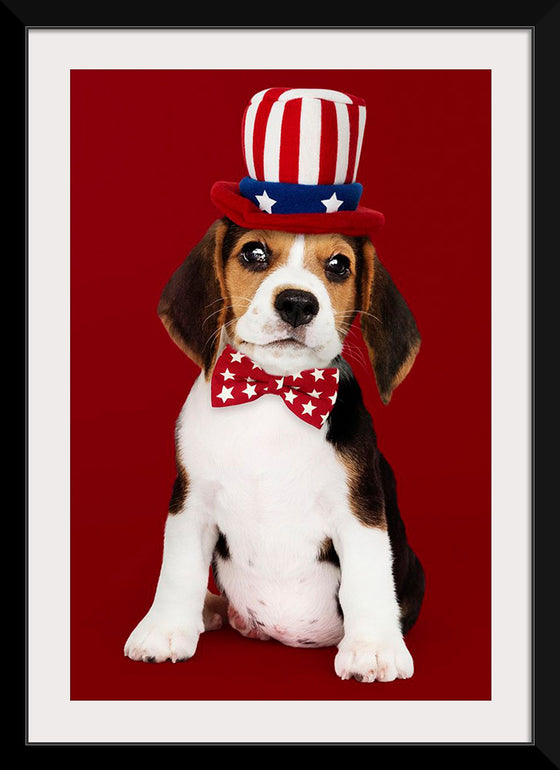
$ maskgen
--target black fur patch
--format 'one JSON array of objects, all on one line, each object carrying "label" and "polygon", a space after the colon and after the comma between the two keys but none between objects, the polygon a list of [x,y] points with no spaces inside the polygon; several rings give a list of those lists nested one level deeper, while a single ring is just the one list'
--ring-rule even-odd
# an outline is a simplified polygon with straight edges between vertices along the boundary
[{"label": "black fur patch", "polygon": [[384,456],[380,454],[380,465],[385,501],[386,519],[393,555],[393,571],[398,599],[401,610],[401,629],[404,634],[413,626],[419,614],[425,593],[425,576],[421,562],[408,544],[405,526],[398,507],[396,482],[393,471]]},{"label": "black fur patch", "polygon": [[337,399],[328,420],[327,441],[332,443],[347,467],[356,469],[355,473],[349,473],[348,477],[354,514],[366,526],[385,526],[383,491],[379,467],[379,453],[371,416],[363,403],[360,387],[349,365],[341,356],[332,363],[339,369],[339,387]]},{"label": "black fur patch", "polygon": [[213,224],[199,243],[193,249],[181,265],[175,270],[162,292],[158,306],[158,314],[175,342],[187,355],[206,371],[210,368],[217,345],[216,332],[219,326],[220,311],[224,303],[215,269],[215,253],[217,249],[217,235],[224,227],[224,223],[219,221]]},{"label": "black fur patch", "polygon": [[[327,440],[339,450],[352,445],[356,436],[356,430],[361,435],[369,432],[373,434],[373,424],[370,416],[364,406],[360,387],[349,364],[342,356],[338,356],[331,362],[330,366],[338,368],[339,372],[339,385],[337,399],[328,419],[328,425]],[[372,438],[375,442],[375,434]]]},{"label": "black fur patch", "polygon": [[336,604],[338,616],[342,619],[340,620],[344,620],[344,615],[342,607],[340,601],[339,597],[338,592],[338,590],[334,597]]},{"label": "black fur patch", "polygon": [[387,526],[393,555],[393,571],[397,596],[401,610],[401,626],[403,633],[407,632],[417,619],[423,599],[425,587],[423,567],[408,544],[405,528],[398,506],[395,476],[389,464],[378,448],[372,420],[363,403],[360,387],[350,367],[344,359],[338,358],[332,363],[339,368],[340,376],[338,397],[328,421],[327,441],[331,442],[342,459],[356,464],[360,471],[355,478],[348,478],[355,514],[365,526]]},{"label": "black fur patch", "polygon": [[213,552],[211,564],[213,578],[219,592],[225,597],[226,595],[220,579],[219,568],[221,562],[229,560],[231,557],[226,536],[219,530],[217,541]]},{"label": "black fur patch", "polygon": [[226,536],[220,531],[218,537],[218,539],[216,543],[215,550],[221,558],[225,560],[230,559],[230,553],[228,544]]},{"label": "black fur patch", "polygon": [[370,351],[374,351],[373,367],[380,396],[384,404],[390,401],[393,389],[398,382],[402,369],[410,358],[415,356],[419,349],[421,338],[413,315],[386,269],[376,256],[374,264],[374,275],[372,291],[368,311],[362,314],[360,320],[363,337]]}]

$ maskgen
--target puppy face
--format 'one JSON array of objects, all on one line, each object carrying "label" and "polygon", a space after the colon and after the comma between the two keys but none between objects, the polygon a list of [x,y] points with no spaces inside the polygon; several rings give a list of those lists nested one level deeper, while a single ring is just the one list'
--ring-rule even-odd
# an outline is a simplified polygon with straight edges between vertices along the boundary
[{"label": "puppy face", "polygon": [[233,228],[224,240],[223,248],[224,256],[223,275],[228,304],[224,329],[225,339],[251,358],[269,373],[288,374],[308,368],[326,366],[341,352],[346,333],[354,317],[360,308],[361,294],[360,280],[363,258],[358,241],[341,235],[305,235],[280,232]]},{"label": "puppy face", "polygon": [[229,342],[271,374],[290,374],[309,368],[326,366],[341,352],[345,336],[357,313],[361,313],[360,324],[382,401],[388,404],[394,389],[409,372],[420,346],[420,336],[412,313],[366,237],[354,238],[338,234],[306,235],[276,231],[243,229],[225,218],[215,222],[203,238],[174,273],[162,292],[157,312],[170,335],[180,348],[210,376],[220,345]]}]

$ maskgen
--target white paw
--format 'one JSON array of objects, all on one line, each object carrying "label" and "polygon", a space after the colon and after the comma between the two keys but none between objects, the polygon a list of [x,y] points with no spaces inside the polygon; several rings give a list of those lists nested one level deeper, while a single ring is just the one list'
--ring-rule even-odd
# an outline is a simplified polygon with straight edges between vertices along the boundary
[{"label": "white paw", "polygon": [[352,641],[343,639],[338,646],[338,652],[335,658],[335,671],[342,680],[353,678],[361,682],[369,682],[378,681],[385,682],[392,681],[398,678],[409,678],[413,675],[414,667],[412,658],[401,636],[395,636],[390,639],[377,641]]},{"label": "white paw", "polygon": [[124,648],[124,654],[133,660],[139,661],[160,663],[168,660],[175,662],[187,660],[195,654],[200,632],[196,627],[196,623],[191,626],[170,622],[148,613],[129,636]]}]

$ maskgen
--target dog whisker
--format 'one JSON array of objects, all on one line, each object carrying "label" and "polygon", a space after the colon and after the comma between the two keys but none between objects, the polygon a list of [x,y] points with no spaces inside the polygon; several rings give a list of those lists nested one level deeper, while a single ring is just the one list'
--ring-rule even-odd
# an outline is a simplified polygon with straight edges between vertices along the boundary
[{"label": "dog whisker", "polygon": [[219,326],[210,336],[207,340],[204,346],[204,350],[210,344],[212,344],[217,337],[221,334],[222,330],[226,330],[227,332],[228,327],[235,323],[237,319],[233,319]]},{"label": "dog whisker", "polygon": [[382,325],[382,321],[378,317],[371,313],[367,311],[356,309],[351,310],[334,312],[336,316],[354,316],[358,314],[364,315],[368,316],[372,318]]},{"label": "dog whisker", "polygon": [[[234,308],[234,304],[230,304],[220,307],[218,310],[214,311],[207,316],[202,323],[202,328],[207,323],[209,319],[216,315],[220,313]],[[252,301],[250,299],[242,296],[231,295],[228,299],[238,299],[246,301],[248,307]],[[220,299],[206,305],[209,308],[217,302],[223,302],[223,299]]]},{"label": "dog whisker", "polygon": [[224,310],[233,309],[234,305],[227,305],[211,313],[206,317],[202,323],[202,327],[204,326],[211,317],[220,313],[224,311]]},{"label": "dog whisker", "polygon": [[206,343],[206,345],[213,342],[215,338],[221,334],[222,330],[226,330],[234,322],[234,318],[230,321],[220,325],[209,337]]},{"label": "dog whisker", "polygon": [[354,327],[351,323],[342,321],[340,321],[335,325],[337,329],[341,328],[340,329],[344,328],[347,331]]},{"label": "dog whisker", "polygon": [[[247,301],[249,304],[252,300],[249,298],[245,297],[241,295],[234,295],[228,294],[228,298],[231,300],[232,299],[241,299]],[[221,297],[212,302],[208,303],[207,307],[209,307],[219,302],[223,302],[225,300]]]},{"label": "dog whisker", "polygon": [[354,361],[357,365],[364,369],[364,371],[367,371],[367,366],[360,351],[356,348],[354,351],[354,346],[350,345],[351,346],[345,346],[344,351],[344,356],[350,360]]},{"label": "dog whisker", "polygon": [[351,339],[353,331],[359,341],[360,335],[354,327],[351,327],[347,335],[344,340],[344,354],[358,363],[364,370],[368,371],[368,363],[363,351],[359,344],[355,344]]}]

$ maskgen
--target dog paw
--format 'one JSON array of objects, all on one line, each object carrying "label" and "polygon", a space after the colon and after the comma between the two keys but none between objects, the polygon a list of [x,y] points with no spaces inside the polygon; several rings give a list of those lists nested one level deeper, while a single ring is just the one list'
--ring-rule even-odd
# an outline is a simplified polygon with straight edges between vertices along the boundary
[{"label": "dog paw", "polygon": [[133,660],[138,661],[159,663],[166,661],[178,662],[187,660],[194,655],[199,640],[199,631],[182,625],[159,621],[148,614],[129,636],[124,648],[124,654]]},{"label": "dog paw", "polygon": [[361,682],[371,682],[376,681],[385,682],[392,681],[398,678],[404,679],[409,678],[413,675],[414,669],[413,660],[401,636],[382,641],[348,641],[342,640],[338,647],[338,652],[335,658],[335,671],[342,680],[353,678]]}]

